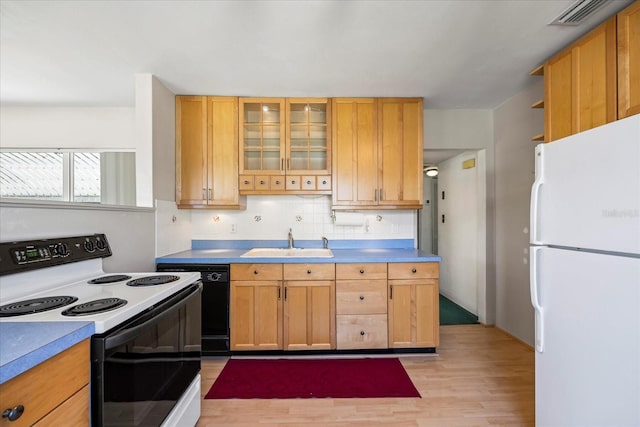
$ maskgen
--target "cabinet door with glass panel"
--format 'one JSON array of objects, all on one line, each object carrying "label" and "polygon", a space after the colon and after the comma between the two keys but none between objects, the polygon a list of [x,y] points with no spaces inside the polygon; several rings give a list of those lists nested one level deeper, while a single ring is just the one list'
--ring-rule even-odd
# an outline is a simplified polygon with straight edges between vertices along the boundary
[{"label": "cabinet door with glass panel", "polygon": [[240,138],[242,149],[240,156],[240,175],[285,175],[285,102],[284,98],[240,98],[239,102],[241,115]]},{"label": "cabinet door with glass panel", "polygon": [[330,111],[330,105],[325,98],[288,98],[286,102],[287,116],[286,140],[287,144],[287,154],[286,165],[287,175],[328,175],[331,169],[330,164],[330,131],[329,127]]}]

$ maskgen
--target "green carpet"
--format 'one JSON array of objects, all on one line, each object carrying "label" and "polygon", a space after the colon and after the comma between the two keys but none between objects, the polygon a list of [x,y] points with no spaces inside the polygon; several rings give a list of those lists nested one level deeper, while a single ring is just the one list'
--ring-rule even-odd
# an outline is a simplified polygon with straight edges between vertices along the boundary
[{"label": "green carpet", "polygon": [[474,324],[478,323],[478,317],[453,302],[440,294],[439,299],[440,325]]}]

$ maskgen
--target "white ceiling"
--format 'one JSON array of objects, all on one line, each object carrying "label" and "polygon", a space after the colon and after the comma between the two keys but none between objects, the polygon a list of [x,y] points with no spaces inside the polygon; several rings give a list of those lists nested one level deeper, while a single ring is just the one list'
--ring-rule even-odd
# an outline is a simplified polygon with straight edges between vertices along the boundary
[{"label": "white ceiling", "polygon": [[0,102],[4,105],[102,106],[134,106],[134,74],[151,72],[176,94],[260,96],[424,96],[426,108],[495,108],[533,81],[527,73],[554,53],[632,1],[614,0],[579,27],[548,26],[549,22],[572,4],[574,0],[563,0],[325,1],[20,1],[0,0]]}]

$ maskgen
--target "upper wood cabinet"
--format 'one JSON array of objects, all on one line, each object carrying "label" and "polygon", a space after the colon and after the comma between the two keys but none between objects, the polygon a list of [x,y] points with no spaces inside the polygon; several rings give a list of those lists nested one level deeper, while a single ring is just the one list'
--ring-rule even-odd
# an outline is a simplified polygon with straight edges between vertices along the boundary
[{"label": "upper wood cabinet", "polygon": [[640,113],[640,2],[636,1],[617,15],[617,36],[618,50],[617,54],[618,78],[618,117],[621,118]]},{"label": "upper wood cabinet", "polygon": [[176,96],[176,200],[179,208],[219,208],[242,209],[246,207],[246,198],[240,196],[238,186],[238,97]]},{"label": "upper wood cabinet", "polygon": [[545,114],[545,141],[548,142],[611,122],[617,119],[616,86],[616,16],[606,21],[548,61],[544,68],[545,90],[544,102]]},{"label": "upper wood cabinet", "polygon": [[420,209],[423,202],[422,179],[423,125],[423,104],[421,98],[335,98],[333,102],[332,124],[333,146],[333,195],[332,204],[334,209],[376,209],[393,208]]},{"label": "upper wood cabinet", "polygon": [[423,105],[422,98],[381,98],[378,105],[379,158],[378,162],[380,173],[378,196],[379,205],[412,209],[421,209],[423,205]]},{"label": "upper wood cabinet", "polygon": [[640,113],[640,2],[636,1],[557,54],[540,67],[531,72],[532,75],[544,75],[545,88],[544,101],[533,103],[532,108],[545,108],[545,133],[532,139],[549,142],[623,118]]},{"label": "upper wood cabinet", "polygon": [[241,119],[240,136],[241,145],[239,186],[241,194],[329,194],[331,189],[331,167],[330,104],[326,98],[240,98],[240,115]]}]

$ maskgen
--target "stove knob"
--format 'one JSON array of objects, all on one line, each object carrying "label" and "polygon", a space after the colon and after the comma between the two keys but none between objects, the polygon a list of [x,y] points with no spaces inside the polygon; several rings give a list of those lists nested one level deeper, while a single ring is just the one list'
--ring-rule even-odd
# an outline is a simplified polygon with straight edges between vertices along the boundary
[{"label": "stove knob", "polygon": [[102,240],[97,240],[96,243],[96,247],[101,251],[106,249],[106,243]]},{"label": "stove knob", "polygon": [[88,240],[83,243],[84,250],[90,253],[94,252],[96,248],[95,249],[94,243]]},{"label": "stove knob", "polygon": [[60,256],[65,257],[69,255],[69,253],[68,246],[64,243],[58,243],[55,247],[56,253]]}]

